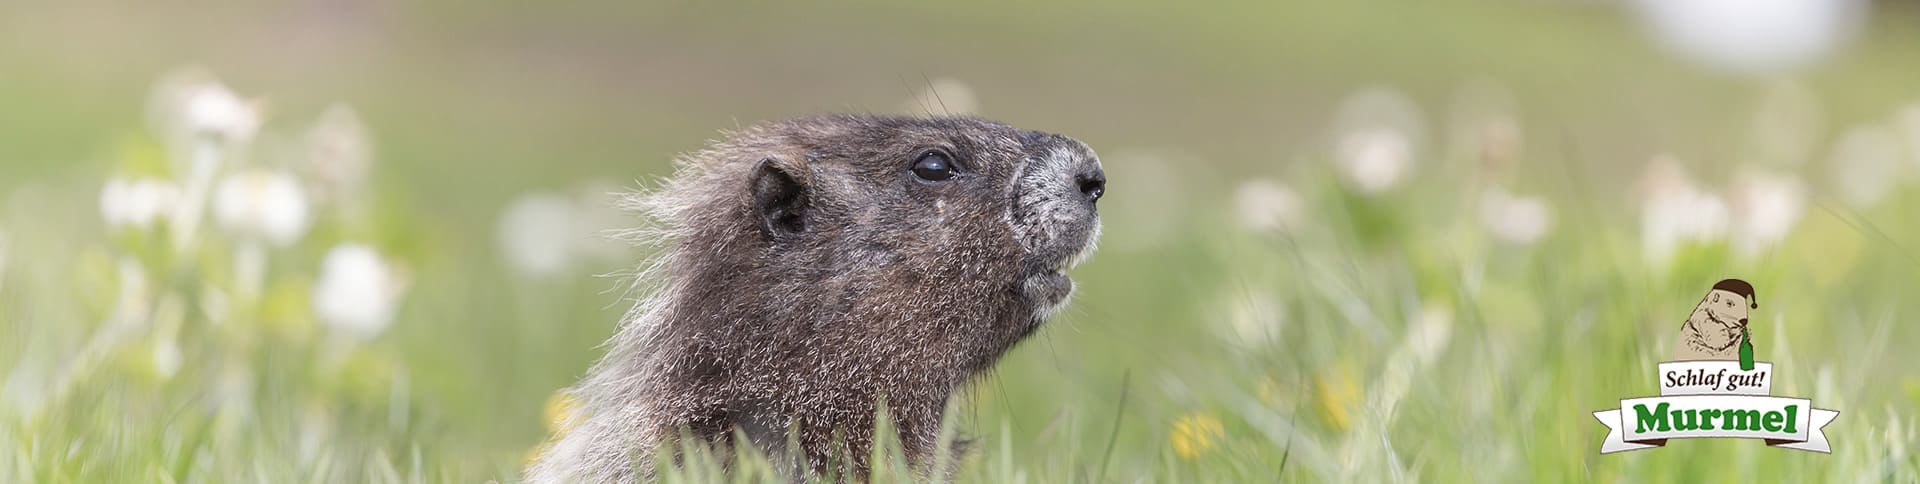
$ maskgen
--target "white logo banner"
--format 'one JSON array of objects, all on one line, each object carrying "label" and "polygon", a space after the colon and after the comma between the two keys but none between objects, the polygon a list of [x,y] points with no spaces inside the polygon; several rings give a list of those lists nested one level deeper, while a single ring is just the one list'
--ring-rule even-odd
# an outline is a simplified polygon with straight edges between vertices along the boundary
[{"label": "white logo banner", "polygon": [[1812,408],[1809,400],[1800,398],[1744,395],[1685,395],[1622,399],[1620,409],[1593,412],[1594,416],[1610,429],[1600,453],[1610,453],[1660,447],[1672,438],[1743,438],[1762,439],[1770,446],[1831,454],[1829,443],[1821,429],[1838,417],[1838,411]]},{"label": "white logo banner", "polygon": [[1741,370],[1738,361],[1703,360],[1699,361],[1679,361],[1663,362],[1658,364],[1660,391],[1661,396],[1722,394],[1770,396],[1772,367],[1771,362],[1756,362],[1754,370]]}]

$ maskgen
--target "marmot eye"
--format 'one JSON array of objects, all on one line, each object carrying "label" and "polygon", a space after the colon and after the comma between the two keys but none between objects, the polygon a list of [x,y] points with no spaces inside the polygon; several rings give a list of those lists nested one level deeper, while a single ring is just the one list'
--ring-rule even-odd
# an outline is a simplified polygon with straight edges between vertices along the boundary
[{"label": "marmot eye", "polygon": [[945,154],[939,151],[930,150],[921,154],[914,164],[911,169],[916,176],[924,180],[933,181],[942,181],[951,178],[954,174],[950,160]]}]

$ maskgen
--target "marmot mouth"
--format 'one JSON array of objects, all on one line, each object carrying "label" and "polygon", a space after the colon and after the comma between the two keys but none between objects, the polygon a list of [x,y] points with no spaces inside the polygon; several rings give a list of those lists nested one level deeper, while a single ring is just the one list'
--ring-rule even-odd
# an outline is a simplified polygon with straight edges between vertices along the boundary
[{"label": "marmot mouth", "polygon": [[1021,296],[1026,296],[1035,311],[1044,317],[1052,309],[1067,302],[1073,291],[1073,280],[1066,272],[1066,262],[1050,267],[1040,267],[1027,272],[1027,276],[1020,281]]},{"label": "marmot mouth", "polygon": [[1037,271],[1027,276],[1022,284],[1023,293],[1031,302],[1036,315],[1043,319],[1065,304],[1074,289],[1074,281],[1060,269]]},{"label": "marmot mouth", "polygon": [[1066,304],[1075,289],[1075,282],[1065,273],[1089,258],[1094,249],[1100,226],[1097,217],[1092,222],[1091,229],[1081,234],[1083,238],[1069,249],[1063,250],[1057,249],[1048,251],[1047,256],[1029,260],[1025,277],[1021,282],[1021,292],[1030,302],[1037,320],[1049,318]]}]

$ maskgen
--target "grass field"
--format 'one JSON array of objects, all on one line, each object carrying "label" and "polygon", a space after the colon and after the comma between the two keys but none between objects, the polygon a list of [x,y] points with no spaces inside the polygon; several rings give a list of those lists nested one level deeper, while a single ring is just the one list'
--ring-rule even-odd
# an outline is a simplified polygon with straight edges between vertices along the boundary
[{"label": "grass field", "polygon": [[[1920,208],[1919,8],[1882,1],[1851,42],[1802,68],[1759,75],[1706,68],[1651,43],[1623,7],[1575,2],[1441,1],[1405,5],[1248,3],[1169,12],[1141,2],[957,8],[927,5],[770,6],[578,4],[528,10],[448,2],[305,4],[242,2],[196,8],[35,1],[0,8],[0,210],[0,482],[511,482],[570,407],[554,395],[582,375],[631,302],[621,276],[648,254],[599,238],[635,221],[611,209],[609,196],[665,177],[671,158],[738,124],[820,111],[966,112],[1079,137],[1099,151],[1110,177],[1100,252],[1072,273],[1080,287],[1066,311],[970,386],[949,413],[952,435],[971,442],[956,479],[968,482],[1910,482],[1920,479],[1920,360],[1905,351],[1920,342]],[[1755,284],[1755,353],[1775,364],[1774,391],[1837,410],[1830,455],[1768,448],[1752,440],[1684,440],[1656,450],[1599,455],[1604,429],[1590,414],[1657,391],[1654,364],[1673,357],[1676,329],[1713,282],[1733,276]],[[768,480],[767,463],[699,463],[664,474],[668,481]]]}]

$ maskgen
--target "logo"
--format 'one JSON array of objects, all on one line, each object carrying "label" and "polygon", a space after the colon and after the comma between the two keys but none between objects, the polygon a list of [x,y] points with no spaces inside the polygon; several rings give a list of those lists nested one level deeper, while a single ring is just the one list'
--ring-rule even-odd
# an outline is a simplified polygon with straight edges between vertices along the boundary
[{"label": "logo", "polygon": [[1763,440],[1767,446],[1831,454],[1830,445],[1822,429],[1837,417],[1838,411],[1814,408],[1808,398],[1771,396],[1772,363],[1755,360],[1748,311],[1758,308],[1754,286],[1740,279],[1725,279],[1713,285],[1679,329],[1676,360],[1658,363],[1659,396],[1621,399],[1619,408],[1592,413],[1609,430],[1601,449],[1602,454],[1662,447],[1671,439],[1700,438],[1739,438]]}]

